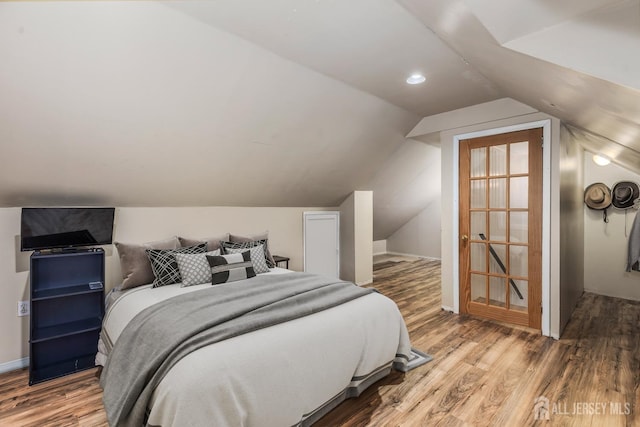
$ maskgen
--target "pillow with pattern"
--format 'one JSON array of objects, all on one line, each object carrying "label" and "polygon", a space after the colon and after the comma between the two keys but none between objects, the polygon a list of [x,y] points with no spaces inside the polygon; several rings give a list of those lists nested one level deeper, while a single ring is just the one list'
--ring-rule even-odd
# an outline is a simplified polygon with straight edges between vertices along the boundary
[{"label": "pillow with pattern", "polygon": [[[249,249],[251,262],[252,262],[254,270],[256,274],[260,274],[265,273],[270,271],[265,257],[264,249],[264,245],[257,245]],[[225,251],[227,254],[239,253],[246,251],[246,249],[236,248],[226,248]]]},{"label": "pillow with pattern", "polygon": [[246,250],[259,245],[263,245],[264,254],[266,261],[268,267],[271,268],[275,266],[275,264],[272,265],[269,260],[269,256],[267,252],[268,244],[268,239],[263,239],[261,240],[257,240],[241,242],[231,242],[221,241],[220,245],[224,254],[229,253],[227,249],[241,249]]},{"label": "pillow with pattern", "polygon": [[236,281],[255,277],[256,275],[251,262],[250,251],[246,250],[245,252],[218,256],[206,256],[208,262],[210,266],[211,278],[212,284],[218,284]]},{"label": "pillow with pattern", "polygon": [[181,276],[181,287],[185,287],[207,283],[209,283],[211,279],[211,274],[210,267],[207,261],[206,255],[215,256],[220,256],[220,249],[215,250],[200,254],[194,254],[176,253],[175,256]]},{"label": "pillow with pattern", "polygon": [[203,243],[195,246],[164,250],[147,249],[146,251],[150,261],[152,270],[155,276],[153,283],[154,288],[180,282],[181,278],[179,268],[175,256],[176,253],[194,254],[206,252],[207,243]]},{"label": "pillow with pattern", "polygon": [[246,236],[242,236],[231,234],[230,233],[228,241],[235,243],[243,243],[257,241],[265,241],[265,254],[267,261],[268,267],[272,268],[276,266],[275,262],[270,252],[269,244],[268,243],[269,235],[268,231],[264,231],[266,232]]}]

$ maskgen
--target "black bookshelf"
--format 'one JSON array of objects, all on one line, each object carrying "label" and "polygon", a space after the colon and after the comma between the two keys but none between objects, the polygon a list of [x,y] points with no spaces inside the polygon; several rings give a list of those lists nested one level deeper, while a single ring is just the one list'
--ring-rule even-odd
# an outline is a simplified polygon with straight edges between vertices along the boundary
[{"label": "black bookshelf", "polygon": [[97,344],[104,314],[104,289],[105,263],[104,252],[101,248],[67,252],[56,252],[50,253],[34,252],[31,257],[31,281],[30,364],[29,385],[93,367],[97,350]]}]

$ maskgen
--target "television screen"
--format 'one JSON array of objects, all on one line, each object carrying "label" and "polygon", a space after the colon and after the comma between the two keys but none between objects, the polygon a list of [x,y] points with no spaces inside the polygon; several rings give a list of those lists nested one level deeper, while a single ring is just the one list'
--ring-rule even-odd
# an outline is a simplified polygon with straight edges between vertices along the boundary
[{"label": "television screen", "polygon": [[115,207],[111,208],[23,208],[21,218],[21,251],[61,248],[71,248],[79,246],[88,246],[110,244],[112,239]]}]

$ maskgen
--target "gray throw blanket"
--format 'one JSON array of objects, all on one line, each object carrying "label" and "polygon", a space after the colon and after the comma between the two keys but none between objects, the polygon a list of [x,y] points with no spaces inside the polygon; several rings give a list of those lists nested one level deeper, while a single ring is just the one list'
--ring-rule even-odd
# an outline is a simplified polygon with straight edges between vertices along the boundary
[{"label": "gray throw blanket", "polygon": [[104,367],[100,382],[104,390],[103,399],[109,422],[112,426],[139,426],[143,424],[147,406],[154,389],[170,369],[181,359],[193,351],[208,345],[239,335],[325,310],[373,292],[373,289],[361,288],[351,283],[303,273],[292,273],[284,275],[260,276],[223,286],[217,286],[180,295],[158,303],[140,312],[122,332]]}]

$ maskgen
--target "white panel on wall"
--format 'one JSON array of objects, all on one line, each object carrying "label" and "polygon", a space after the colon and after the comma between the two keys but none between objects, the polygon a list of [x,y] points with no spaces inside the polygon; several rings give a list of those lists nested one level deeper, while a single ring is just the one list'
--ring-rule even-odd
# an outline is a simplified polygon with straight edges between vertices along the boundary
[{"label": "white panel on wall", "polygon": [[340,217],[339,212],[304,212],[304,272],[319,274],[326,276],[338,278],[340,275],[340,259],[339,255],[340,241],[339,233],[340,229],[339,221]]},{"label": "white panel on wall", "polygon": [[377,240],[373,242],[373,253],[374,255],[385,254],[387,251],[387,241],[386,239],[384,240]]}]

